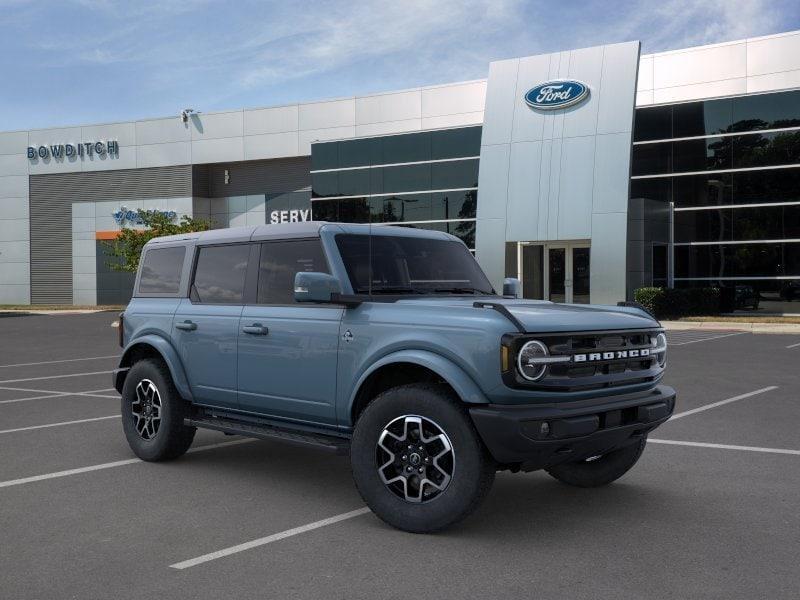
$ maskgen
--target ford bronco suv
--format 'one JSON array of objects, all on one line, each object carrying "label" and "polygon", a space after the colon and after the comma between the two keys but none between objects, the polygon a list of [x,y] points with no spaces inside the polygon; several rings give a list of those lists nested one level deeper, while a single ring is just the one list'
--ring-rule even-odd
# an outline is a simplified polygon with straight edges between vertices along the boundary
[{"label": "ford bronco suv", "polygon": [[188,451],[197,427],[233,434],[287,441],[349,455],[355,485],[368,506],[385,522],[409,532],[429,532],[445,528],[469,515],[487,494],[498,470],[527,471],[543,469],[563,483],[584,487],[609,484],[635,465],[645,447],[648,433],[672,415],[676,392],[660,383],[666,363],[666,338],[659,323],[639,307],[568,305],[517,299],[518,280],[508,280],[503,296],[497,294],[464,243],[445,233],[397,227],[307,222],[218,230],[153,239],[144,246],[132,300],[120,317],[120,342],[124,350],[112,383],[121,394],[123,431],[134,453],[146,462],[173,459]]}]

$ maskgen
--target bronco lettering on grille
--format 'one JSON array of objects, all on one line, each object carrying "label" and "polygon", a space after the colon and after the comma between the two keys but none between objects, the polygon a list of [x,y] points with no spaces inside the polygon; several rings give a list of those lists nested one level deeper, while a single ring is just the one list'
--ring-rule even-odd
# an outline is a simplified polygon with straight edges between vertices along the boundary
[{"label": "bronco lettering on grille", "polygon": [[613,360],[633,358],[646,358],[650,356],[650,348],[640,348],[637,349],[591,353],[575,354],[572,358],[573,362],[592,362],[606,360]]}]

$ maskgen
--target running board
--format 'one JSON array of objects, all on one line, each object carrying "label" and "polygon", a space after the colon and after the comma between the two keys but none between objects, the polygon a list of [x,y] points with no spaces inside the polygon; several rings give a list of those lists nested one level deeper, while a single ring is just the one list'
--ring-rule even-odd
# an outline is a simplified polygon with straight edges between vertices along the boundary
[{"label": "running board", "polygon": [[184,425],[214,430],[229,434],[270,440],[283,441],[291,444],[314,447],[321,450],[335,454],[344,455],[349,453],[349,440],[344,438],[294,430],[283,429],[267,425],[253,424],[224,418],[204,416],[184,419]]}]

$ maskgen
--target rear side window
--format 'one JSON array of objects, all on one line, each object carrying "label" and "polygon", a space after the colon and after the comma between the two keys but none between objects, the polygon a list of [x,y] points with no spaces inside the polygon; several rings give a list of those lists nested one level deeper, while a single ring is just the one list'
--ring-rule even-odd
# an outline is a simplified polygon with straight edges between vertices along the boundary
[{"label": "rear side window", "polygon": [[319,239],[271,242],[263,243],[261,249],[258,285],[258,304],[294,304],[294,280],[297,272],[319,272],[328,273],[329,271]]},{"label": "rear side window", "polygon": [[138,294],[177,294],[179,290],[181,274],[185,255],[185,246],[149,249],[144,256],[138,290]]},{"label": "rear side window", "polygon": [[218,304],[242,304],[250,247],[249,243],[233,245],[201,247],[199,250],[191,294],[192,300],[196,302]]}]

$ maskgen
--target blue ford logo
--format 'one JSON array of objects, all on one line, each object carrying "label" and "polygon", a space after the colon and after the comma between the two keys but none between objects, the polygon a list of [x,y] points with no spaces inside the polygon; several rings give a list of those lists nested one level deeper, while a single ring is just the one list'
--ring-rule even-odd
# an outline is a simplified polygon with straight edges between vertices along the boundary
[{"label": "blue ford logo", "polygon": [[531,108],[542,110],[556,110],[577,104],[588,98],[589,92],[588,86],[578,81],[564,80],[543,83],[532,88],[524,96],[525,101]]}]

